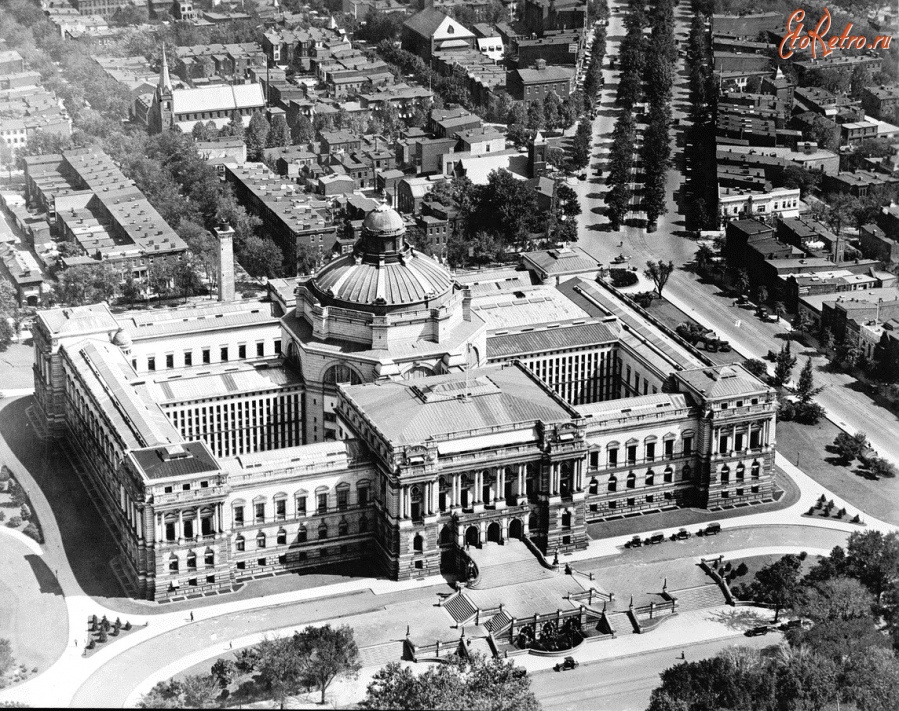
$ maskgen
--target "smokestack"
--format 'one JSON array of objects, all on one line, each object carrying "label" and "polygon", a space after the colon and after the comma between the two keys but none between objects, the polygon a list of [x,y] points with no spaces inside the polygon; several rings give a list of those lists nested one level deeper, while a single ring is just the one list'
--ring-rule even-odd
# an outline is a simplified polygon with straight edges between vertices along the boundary
[{"label": "smokestack", "polygon": [[235,297],[235,287],[233,245],[234,229],[226,222],[222,221],[214,230],[219,241],[219,258],[217,268],[217,295],[219,301],[233,301]]}]

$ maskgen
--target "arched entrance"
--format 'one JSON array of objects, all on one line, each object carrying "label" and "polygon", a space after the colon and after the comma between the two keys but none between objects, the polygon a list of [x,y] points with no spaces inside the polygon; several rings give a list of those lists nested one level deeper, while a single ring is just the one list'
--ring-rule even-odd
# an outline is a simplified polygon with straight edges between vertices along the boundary
[{"label": "arched entrance", "polygon": [[516,539],[521,539],[523,534],[522,523],[520,519],[515,518],[510,522],[509,529],[509,537]]},{"label": "arched entrance", "polygon": [[561,526],[564,528],[571,528],[572,515],[570,511],[567,510],[563,512],[561,519]]},{"label": "arched entrance", "polygon": [[466,544],[471,545],[478,546],[480,542],[480,534],[477,526],[470,526],[466,531],[466,537],[465,535]]},{"label": "arched entrance", "polygon": [[444,525],[441,531],[439,541],[441,545],[449,545],[453,543],[453,531],[448,525]]},{"label": "arched entrance", "polygon": [[500,543],[501,541],[501,531],[499,523],[493,522],[488,526],[487,533],[487,540],[491,542]]}]

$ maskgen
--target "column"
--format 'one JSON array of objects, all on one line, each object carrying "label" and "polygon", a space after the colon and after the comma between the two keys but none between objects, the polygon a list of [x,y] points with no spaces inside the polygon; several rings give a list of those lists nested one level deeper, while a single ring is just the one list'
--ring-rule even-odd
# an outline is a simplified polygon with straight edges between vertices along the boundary
[{"label": "column", "polygon": [[411,518],[411,496],[408,485],[404,487],[404,518]]},{"label": "column", "polygon": [[177,537],[179,541],[184,539],[183,530],[184,532],[183,525],[183,511],[179,509],[178,516],[178,526]]},{"label": "column", "polygon": [[435,481],[431,483],[431,490],[432,494],[431,503],[431,514],[439,512],[439,481]]},{"label": "column", "polygon": [[481,471],[477,471],[475,474],[475,480],[474,503],[482,503],[483,499],[483,476]]},{"label": "column", "polygon": [[518,470],[518,496],[526,496],[526,464],[520,464]]},{"label": "column", "polygon": [[137,507],[136,521],[135,522],[139,541],[143,541],[144,537],[144,507]]},{"label": "column", "polygon": [[397,494],[398,499],[398,503],[397,514],[398,518],[405,518],[405,489],[403,486],[399,486]]},{"label": "column", "polygon": [[732,430],[732,447],[735,451],[736,450],[736,446],[737,426],[738,425],[734,424]]},{"label": "column", "polygon": [[505,487],[506,467],[499,467],[497,474],[497,497],[496,495],[497,502],[497,506],[505,505]]},{"label": "column", "polygon": [[202,534],[200,514],[201,516],[201,510],[200,506],[196,506],[195,510],[194,537],[195,539],[199,539]]}]

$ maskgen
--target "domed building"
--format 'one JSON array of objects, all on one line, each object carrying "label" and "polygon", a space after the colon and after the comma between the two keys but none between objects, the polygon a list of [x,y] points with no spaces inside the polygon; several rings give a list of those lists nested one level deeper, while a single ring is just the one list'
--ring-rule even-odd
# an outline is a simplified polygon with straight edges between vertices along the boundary
[{"label": "domed building", "polygon": [[446,269],[438,262],[405,242],[406,225],[398,212],[383,204],[365,216],[361,236],[352,252],[333,260],[312,276],[299,279],[296,309],[282,319],[284,348],[288,363],[300,372],[306,384],[304,411],[305,441],[309,443],[337,438],[337,423],[333,413],[338,382],[356,384],[381,380],[401,380],[455,372],[486,363],[486,323],[470,309],[471,294],[456,284]]}]

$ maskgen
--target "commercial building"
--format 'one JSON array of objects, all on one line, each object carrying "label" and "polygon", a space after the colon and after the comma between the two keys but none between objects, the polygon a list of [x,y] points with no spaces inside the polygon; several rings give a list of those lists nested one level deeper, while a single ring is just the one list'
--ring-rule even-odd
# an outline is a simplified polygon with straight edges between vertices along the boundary
[{"label": "commercial building", "polygon": [[409,18],[402,26],[402,48],[419,56],[427,62],[437,53],[476,49],[475,35],[458,22],[436,9],[427,8]]},{"label": "commercial building", "polygon": [[[156,314],[112,314],[104,304],[39,312],[35,328],[35,427],[42,434],[67,440],[120,547],[119,562],[131,595],[161,600],[228,591],[243,580],[349,560],[374,562],[390,578],[403,579],[455,571],[456,553],[467,545],[525,537],[543,551],[571,551],[586,546],[586,523],[682,506],[716,509],[772,500],[776,394],[739,366],[715,367],[689,346],[628,307],[606,287],[588,278],[529,288],[507,274],[481,299],[433,260],[404,244],[405,222],[390,208],[380,207],[367,214],[355,250],[296,282],[296,297],[275,300],[290,310],[277,322],[264,302],[230,301]],[[218,234],[224,255],[230,247],[229,235]]]},{"label": "commercial building", "polygon": [[575,71],[572,67],[548,65],[545,60],[540,59],[536,61],[533,68],[512,70],[507,76],[507,90],[514,99],[528,102],[537,101],[542,102],[549,93],[555,92],[561,101],[567,99],[572,90],[575,76]]}]

